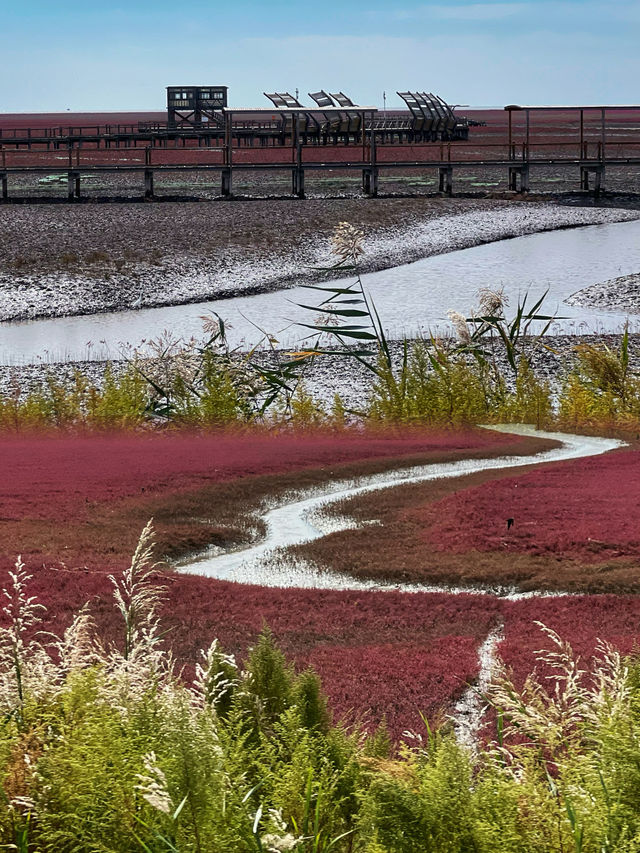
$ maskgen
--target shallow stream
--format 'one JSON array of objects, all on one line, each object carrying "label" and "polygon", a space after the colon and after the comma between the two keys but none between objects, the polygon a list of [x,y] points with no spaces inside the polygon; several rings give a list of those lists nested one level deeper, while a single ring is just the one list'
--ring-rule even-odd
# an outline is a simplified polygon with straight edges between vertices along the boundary
[{"label": "shallow stream", "polygon": [[[281,550],[354,526],[349,519],[328,518],[321,513],[330,504],[371,491],[432,480],[462,476],[490,469],[502,469],[599,455],[621,446],[623,442],[613,439],[542,432],[528,426],[508,425],[493,428],[505,432],[546,438],[561,442],[561,446],[526,457],[515,456],[481,459],[465,459],[448,463],[439,463],[387,472],[353,481],[337,481],[323,490],[296,496],[288,503],[265,512],[263,518],[267,526],[267,536],[257,544],[238,551],[201,555],[181,564],[177,570],[223,580],[274,587],[316,588],[344,590],[381,589],[411,592],[467,592],[476,590],[446,588],[415,584],[389,584],[360,579],[330,571],[322,571],[313,566],[293,561]],[[485,590],[511,597],[523,597],[522,593],[499,590]]]},{"label": "shallow stream", "polygon": [[[451,308],[468,314],[481,287],[504,287],[513,308],[521,296],[528,292],[530,303],[549,290],[545,308],[560,317],[550,331],[582,334],[620,331],[627,317],[621,313],[566,306],[563,301],[576,291],[604,281],[640,272],[640,220],[539,233],[430,257],[414,263],[363,276],[365,287],[373,298],[389,337],[413,336],[450,329],[445,313]],[[158,337],[164,330],[186,338],[202,333],[201,315],[214,310],[226,320],[232,346],[254,345],[261,337],[256,325],[276,336],[282,346],[291,346],[303,336],[295,322],[312,322],[315,315],[298,307],[296,303],[317,304],[318,293],[299,287],[286,290],[195,304],[72,317],[3,323],[0,329],[0,364],[22,364],[43,361],[122,358],[123,347]],[[630,330],[640,330],[640,319],[632,319]]]}]

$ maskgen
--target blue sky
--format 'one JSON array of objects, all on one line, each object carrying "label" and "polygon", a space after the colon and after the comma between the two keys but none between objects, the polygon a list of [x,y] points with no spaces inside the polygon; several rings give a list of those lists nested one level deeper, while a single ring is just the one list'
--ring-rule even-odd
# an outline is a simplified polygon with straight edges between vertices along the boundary
[{"label": "blue sky", "polygon": [[198,0],[110,0],[31,0],[12,3],[3,10],[2,85],[0,89],[0,112],[75,110],[164,109],[166,84],[224,84],[230,86],[230,103],[239,106],[267,105],[262,91],[300,90],[303,101],[308,91],[345,89],[358,103],[382,105],[382,91],[387,91],[387,106],[399,105],[396,89],[432,90],[451,102],[478,105],[503,105],[507,103],[638,103],[640,71],[640,0],[509,0],[502,2],[383,0],[325,0],[314,2],[238,0],[221,3]]}]

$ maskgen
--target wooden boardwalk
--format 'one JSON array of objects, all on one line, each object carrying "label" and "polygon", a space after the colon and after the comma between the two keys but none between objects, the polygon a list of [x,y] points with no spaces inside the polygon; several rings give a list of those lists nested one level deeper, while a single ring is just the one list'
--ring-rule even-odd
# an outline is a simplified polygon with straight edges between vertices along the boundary
[{"label": "wooden boardwalk", "polygon": [[[66,196],[71,202],[82,197],[82,178],[108,174],[140,174],[140,190],[146,199],[154,199],[154,176],[168,174],[216,173],[220,179],[220,196],[233,198],[234,174],[264,171],[290,173],[292,196],[304,198],[307,172],[338,171],[360,173],[364,194],[377,196],[380,175],[391,175],[413,170],[438,173],[438,190],[445,195],[453,192],[455,173],[470,169],[491,169],[507,177],[510,191],[528,193],[533,170],[552,167],[575,177],[576,185],[583,191],[603,192],[607,168],[623,167],[640,172],[640,106],[606,106],[570,107],[506,107],[505,122],[494,128],[472,128],[467,141],[427,142],[394,136],[393,122],[379,120],[376,107],[358,107],[361,131],[339,138],[307,137],[301,109],[280,110],[274,122],[273,110],[226,108],[221,126],[183,129],[155,123],[7,129],[0,129],[0,201],[11,201],[14,177],[24,175],[66,177]],[[562,120],[552,125],[543,123],[544,114],[562,110]]]}]

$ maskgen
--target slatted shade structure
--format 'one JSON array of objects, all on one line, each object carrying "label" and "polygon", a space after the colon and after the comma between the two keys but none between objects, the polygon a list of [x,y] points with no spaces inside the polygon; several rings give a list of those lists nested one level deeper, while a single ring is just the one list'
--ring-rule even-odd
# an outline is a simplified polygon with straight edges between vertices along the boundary
[{"label": "slatted shade structure", "polygon": [[321,90],[315,93],[309,93],[309,97],[316,103],[318,107],[323,108],[332,108],[336,106],[336,104],[330,95],[323,90]]},{"label": "slatted shade structure", "polygon": [[455,114],[453,108],[440,97],[428,92],[407,92],[396,92],[404,100],[412,115],[411,129],[417,139],[424,141],[447,141],[468,138],[469,123],[464,119],[458,118]]},{"label": "slatted shade structure", "polygon": [[352,100],[342,92],[336,93],[331,93],[331,97],[335,100],[338,105],[342,107],[352,107],[357,106]]},{"label": "slatted shade structure", "polygon": [[299,100],[289,93],[288,92],[282,93],[274,92],[276,93],[265,93],[263,94],[273,103],[276,108],[286,108],[303,107]]}]

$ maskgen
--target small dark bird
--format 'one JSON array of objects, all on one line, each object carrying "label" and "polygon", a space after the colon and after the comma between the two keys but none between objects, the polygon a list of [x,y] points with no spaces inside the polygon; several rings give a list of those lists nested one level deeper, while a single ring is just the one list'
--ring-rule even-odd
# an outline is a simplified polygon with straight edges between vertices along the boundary
[{"label": "small dark bird", "polygon": [[514,522],[514,518],[508,518],[507,521],[507,530],[508,530],[513,526]]}]

